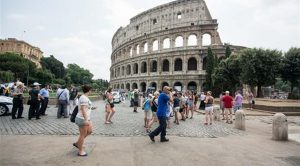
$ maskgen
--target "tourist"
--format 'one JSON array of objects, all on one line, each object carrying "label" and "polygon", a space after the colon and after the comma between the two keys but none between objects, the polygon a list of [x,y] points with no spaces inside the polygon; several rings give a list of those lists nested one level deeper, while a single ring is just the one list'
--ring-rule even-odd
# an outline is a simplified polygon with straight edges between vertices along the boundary
[{"label": "tourist", "polygon": [[247,96],[248,103],[249,105],[249,109],[252,110],[254,102],[254,96],[252,92],[250,91],[252,90],[249,90]]},{"label": "tourist", "polygon": [[68,110],[67,108],[69,101],[69,90],[65,87],[67,86],[62,86],[60,90],[58,90],[56,95],[58,100],[58,105],[57,118],[61,118],[61,116],[64,116],[64,118],[68,118],[69,116]]},{"label": "tourist", "polygon": [[153,117],[149,124],[149,127],[147,128],[151,129],[153,123],[158,121],[157,115],[156,114],[158,106],[158,100],[159,92],[157,91],[153,93],[155,94],[154,95],[151,101],[151,108]]},{"label": "tourist", "polygon": [[149,133],[151,132],[150,130],[151,128],[150,123],[153,117],[153,115],[151,109],[151,102],[152,96],[150,93],[147,98],[146,96],[146,98],[143,104],[144,112],[145,116],[144,114],[144,127],[145,127],[147,132]]},{"label": "tourist", "polygon": [[137,108],[139,104],[139,91],[136,89],[135,88],[133,95],[133,104],[134,108],[133,112],[136,113],[138,113]]},{"label": "tourist", "polygon": [[184,121],[185,121],[185,116],[184,112],[185,104],[185,100],[182,94],[183,93],[178,93],[178,97],[180,101],[179,106],[180,107],[179,112],[181,115],[181,120]]},{"label": "tourist", "polygon": [[222,112],[222,120],[225,120],[225,118],[224,115],[225,117],[224,110],[224,103],[222,99],[224,97],[225,93],[223,92],[222,92],[219,97],[220,103],[220,108]]},{"label": "tourist", "polygon": [[106,112],[105,119],[105,124],[111,124],[112,122],[111,120],[114,114],[115,114],[115,110],[114,105],[112,91],[112,87],[109,87],[105,93],[106,97],[105,104],[106,102],[105,108]]},{"label": "tourist", "polygon": [[211,91],[208,91],[207,94],[205,101],[204,100],[205,106],[205,123],[203,124],[208,125],[208,120],[209,122],[209,124],[212,125],[212,120],[213,106],[214,98],[210,95],[212,95]]},{"label": "tourist", "polygon": [[42,116],[46,116],[47,114],[46,115],[46,110],[48,105],[49,97],[49,85],[43,85],[41,91],[40,89],[41,100],[41,104],[40,113]]},{"label": "tourist", "polygon": [[69,107],[68,111],[69,109],[69,114],[71,115],[74,109],[77,104],[77,101],[76,101],[78,93],[78,90],[75,86],[71,85],[70,94],[69,103],[68,107]]},{"label": "tourist", "polygon": [[195,93],[194,91],[193,95],[194,99],[193,108],[191,119],[193,118],[194,111],[196,111],[198,100],[199,98],[196,91]]},{"label": "tourist", "polygon": [[[225,94],[226,95],[222,97],[222,100],[224,104],[224,108],[226,123],[227,123],[231,124],[232,122],[232,114],[233,98],[229,95],[229,91],[226,91]],[[229,113],[229,117],[228,119],[228,115]]]},{"label": "tourist", "polygon": [[[16,88],[12,91],[13,101],[12,115],[12,119],[17,119],[24,118],[23,116],[22,118],[23,108],[24,110],[23,103],[23,99],[24,85],[23,83],[18,81],[16,84]],[[16,118],[16,113],[18,110],[18,114]]]},{"label": "tourist", "polygon": [[83,147],[84,139],[89,135],[92,133],[92,122],[90,121],[91,117],[90,118],[91,112],[91,110],[95,109],[95,107],[92,107],[92,103],[88,97],[91,93],[91,87],[86,85],[83,85],[82,88],[83,94],[79,99],[79,108],[77,116],[76,114],[75,123],[78,125],[80,134],[77,142],[72,145],[79,149],[78,156],[87,156],[88,154],[84,151]]},{"label": "tourist", "polygon": [[194,118],[193,117],[194,102],[195,98],[192,92],[190,90],[188,93],[188,97],[187,104],[188,104],[186,117],[187,119],[189,115],[189,111],[191,111],[191,115],[190,119]]},{"label": "tourist", "polygon": [[201,91],[200,97],[200,101],[199,110],[204,110],[205,108],[205,103],[204,103],[206,96],[203,91],[202,93]]},{"label": "tourist", "polygon": [[178,116],[180,109],[180,99],[176,93],[174,95],[174,101],[173,106],[175,117],[174,123],[178,125],[179,125],[179,120]]},{"label": "tourist", "polygon": [[35,115],[37,120],[40,119],[40,103],[41,97],[39,93],[40,93],[40,87],[38,87],[42,84],[40,84],[36,82],[34,83],[33,84],[33,90],[32,88],[29,92],[30,98],[30,102],[29,102],[30,104],[28,118],[30,121]]},{"label": "tourist", "polygon": [[240,93],[240,91],[238,91],[235,93],[234,106],[234,113],[238,110],[242,108],[243,97]]},{"label": "tourist", "polygon": [[188,117],[188,114],[187,116],[188,112],[188,100],[189,96],[188,98],[188,92],[185,92],[184,97],[184,109],[185,119],[189,118]]},{"label": "tourist", "polygon": [[157,116],[159,121],[159,125],[154,131],[149,134],[151,141],[155,142],[155,141],[154,137],[160,134],[160,141],[162,142],[166,142],[170,140],[166,138],[166,125],[167,117],[166,117],[168,109],[168,102],[173,102],[173,96],[171,90],[171,88],[167,86],[164,86],[163,88],[163,92],[159,95],[158,102]]}]

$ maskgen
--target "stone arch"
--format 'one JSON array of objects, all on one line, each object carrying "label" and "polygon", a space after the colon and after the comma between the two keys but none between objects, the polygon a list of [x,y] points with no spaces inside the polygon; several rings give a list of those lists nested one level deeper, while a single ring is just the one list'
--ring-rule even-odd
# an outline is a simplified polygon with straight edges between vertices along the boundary
[{"label": "stone arch", "polygon": [[134,63],[133,68],[133,74],[138,74],[138,63]]},{"label": "stone arch", "polygon": [[187,86],[187,90],[193,91],[197,91],[197,83],[193,81],[189,82]]},{"label": "stone arch", "polygon": [[141,73],[147,73],[147,63],[145,61],[141,63]]},{"label": "stone arch", "polygon": [[183,86],[181,82],[175,82],[173,88],[175,89],[173,90],[182,91],[183,90]]},{"label": "stone arch", "polygon": [[158,40],[154,40],[152,44],[152,51],[157,51],[158,49]]},{"label": "stone arch", "polygon": [[197,35],[193,34],[190,34],[188,37],[188,46],[196,46],[197,44]]},{"label": "stone arch", "polygon": [[183,37],[181,36],[177,36],[175,40],[175,47],[183,47]]},{"label": "stone arch", "polygon": [[154,60],[152,62],[151,60],[150,71],[153,72],[157,72],[157,62],[158,61]]},{"label": "stone arch", "polygon": [[162,63],[162,71],[165,72],[169,72],[169,60],[168,59],[164,59]]},{"label": "stone arch", "polygon": [[167,82],[162,82],[161,87],[161,89],[162,91],[164,86],[169,86],[169,83]]},{"label": "stone arch", "polygon": [[121,73],[123,77],[125,74],[125,68],[126,67],[122,66],[122,71],[121,69],[122,72]]},{"label": "stone arch", "polygon": [[137,83],[133,83],[132,85],[132,89],[138,89],[138,87]]},{"label": "stone arch", "polygon": [[207,62],[207,57],[204,57],[202,61],[202,70],[206,70]]},{"label": "stone arch", "polygon": [[151,85],[149,86],[154,88],[154,91],[158,90],[157,89],[157,83],[156,82],[152,82],[149,84]]},{"label": "stone arch", "polygon": [[190,59],[189,57],[188,64],[188,70],[190,71],[197,70],[197,62],[196,58],[192,57]]},{"label": "stone arch", "polygon": [[120,85],[118,83],[116,87],[118,88],[116,89],[120,89]]},{"label": "stone arch", "polygon": [[175,58],[174,67],[174,71],[182,71],[182,59],[181,58],[177,58],[176,60]]},{"label": "stone arch", "polygon": [[133,55],[133,48],[131,47],[130,46],[129,51],[130,49],[129,54],[131,58]]},{"label": "stone arch", "polygon": [[165,38],[163,41],[163,49],[167,49],[170,48],[171,44],[170,38]]},{"label": "stone arch", "polygon": [[211,45],[211,39],[212,41],[211,34],[207,33],[206,33],[202,35],[202,44],[203,46],[207,46]]},{"label": "stone arch", "polygon": [[147,86],[145,82],[141,82],[140,84],[140,88],[141,92],[146,92]]},{"label": "stone arch", "polygon": [[136,55],[139,55],[140,53],[140,46],[138,44],[136,47]]},{"label": "stone arch", "polygon": [[131,74],[131,65],[129,63],[126,68],[126,74],[129,75]]},{"label": "stone arch", "polygon": [[127,83],[126,86],[126,88],[129,92],[130,90],[130,83]]},{"label": "stone arch", "polygon": [[122,83],[120,88],[123,90],[124,88],[124,83],[123,85]]},{"label": "stone arch", "polygon": [[148,43],[146,41],[143,46],[143,52],[146,53],[148,52]]}]

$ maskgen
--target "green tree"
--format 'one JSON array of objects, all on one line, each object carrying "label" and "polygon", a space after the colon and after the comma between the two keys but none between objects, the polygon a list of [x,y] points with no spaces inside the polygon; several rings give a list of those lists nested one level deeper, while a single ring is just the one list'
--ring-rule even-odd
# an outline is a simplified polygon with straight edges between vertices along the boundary
[{"label": "green tree", "polygon": [[228,58],[224,60],[223,60],[219,63],[218,67],[216,67],[212,77],[213,79],[215,92],[213,93],[218,94],[222,91],[224,91],[228,90],[231,92],[233,92],[242,87],[242,83],[240,78],[241,76],[241,70],[240,57],[237,55],[233,55]]},{"label": "green tree", "polygon": [[65,68],[62,62],[57,59],[52,55],[49,56],[51,57],[43,57],[41,58],[41,62],[42,68],[47,70],[51,71],[52,74],[54,74],[56,79],[61,78],[59,79],[63,79],[65,75],[66,71],[65,73]]},{"label": "green tree", "polygon": [[93,75],[89,70],[82,68],[76,64],[68,64],[67,69],[67,77],[69,77],[70,78],[72,83],[77,84],[81,84],[79,85],[86,84],[90,84],[92,81]]},{"label": "green tree", "polygon": [[213,86],[212,77],[212,75],[214,71],[214,67],[215,59],[212,51],[210,47],[208,47],[207,57],[206,60],[207,60],[206,65],[206,77],[205,90],[211,90]]},{"label": "green tree", "polygon": [[49,84],[53,82],[54,76],[51,72],[45,69],[37,69],[34,76],[35,77],[35,81],[36,81],[42,84]]},{"label": "green tree", "polygon": [[10,81],[14,80],[14,73],[13,73],[10,71],[0,71],[0,83],[6,82],[10,82]]},{"label": "green tree", "polygon": [[281,63],[281,57],[282,53],[276,50],[263,49],[259,49],[256,48],[252,49],[247,49],[240,52],[241,60],[242,73],[241,76],[242,82],[251,86],[256,86],[258,87],[257,94],[258,97],[263,97],[262,91],[261,88],[263,86],[267,86],[274,85],[277,77],[279,74]]},{"label": "green tree", "polygon": [[229,46],[226,46],[225,55],[225,57],[226,59],[230,57],[231,53],[231,50]]},{"label": "green tree", "polygon": [[284,81],[288,81],[291,83],[291,87],[290,91],[293,92],[294,87],[299,86],[300,82],[300,48],[290,48],[283,58],[282,65],[281,76]]}]

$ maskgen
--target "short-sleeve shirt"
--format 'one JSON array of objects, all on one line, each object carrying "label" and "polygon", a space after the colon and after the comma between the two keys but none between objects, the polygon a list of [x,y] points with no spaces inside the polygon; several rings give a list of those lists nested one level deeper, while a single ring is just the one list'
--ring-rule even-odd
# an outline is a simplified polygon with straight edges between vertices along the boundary
[{"label": "short-sleeve shirt", "polygon": [[161,93],[158,99],[158,105],[157,116],[160,117],[166,117],[167,113],[169,109],[168,106],[169,108],[168,102],[170,99],[170,98],[167,94],[163,92],[164,93]]},{"label": "short-sleeve shirt", "polygon": [[33,89],[29,91],[29,94],[31,98],[31,100],[38,100],[38,96],[40,91],[36,89]]},{"label": "short-sleeve shirt", "polygon": [[82,119],[84,119],[83,115],[81,111],[81,106],[88,106],[88,109],[85,110],[87,115],[87,120],[90,120],[90,116],[91,112],[92,103],[87,96],[83,95],[81,95],[81,97],[79,99],[79,107],[78,114],[75,116]]},{"label": "short-sleeve shirt", "polygon": [[237,94],[235,98],[236,105],[237,104],[242,104],[243,98],[241,95],[242,94]]},{"label": "short-sleeve shirt", "polygon": [[134,96],[134,101],[137,102],[139,101],[139,96],[138,92],[135,92],[133,96]]},{"label": "short-sleeve shirt", "polygon": [[174,101],[173,107],[176,108],[174,107],[179,107],[180,105],[180,100],[177,96],[176,98],[175,96]]},{"label": "short-sleeve shirt", "polygon": [[232,102],[233,100],[231,96],[227,95],[226,95],[222,97],[222,100],[224,104],[224,108],[232,108]]},{"label": "short-sleeve shirt", "polygon": [[49,96],[49,91],[46,89],[44,88],[40,90],[40,95],[43,97],[48,98]]}]

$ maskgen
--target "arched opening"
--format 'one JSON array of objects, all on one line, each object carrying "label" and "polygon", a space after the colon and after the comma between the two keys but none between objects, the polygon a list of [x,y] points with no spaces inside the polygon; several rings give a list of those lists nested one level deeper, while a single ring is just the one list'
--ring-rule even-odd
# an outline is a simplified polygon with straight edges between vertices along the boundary
[{"label": "arched opening", "polygon": [[193,91],[197,91],[197,84],[196,83],[192,81],[193,82],[189,82],[187,88],[187,90]]},{"label": "arched opening", "polygon": [[152,82],[151,84],[150,82],[150,87],[152,87],[155,92],[157,90],[157,86],[156,82]]},{"label": "arched opening", "polygon": [[162,91],[164,86],[168,86],[170,85],[166,82],[163,82],[161,85],[161,89]]},{"label": "arched opening", "polygon": [[122,66],[122,76],[126,75],[125,74],[125,68],[126,67]]},{"label": "arched opening", "polygon": [[202,37],[202,44],[203,46],[207,46],[211,45],[211,35],[209,34],[203,34]]},{"label": "arched opening", "polygon": [[135,63],[133,69],[133,74],[138,74],[138,65],[139,64]]},{"label": "arched opening", "polygon": [[174,71],[182,71],[182,60],[179,58],[175,60],[174,67]]},{"label": "arched opening", "polygon": [[188,62],[188,70],[190,71],[197,70],[197,62],[196,58],[193,57],[189,59]]},{"label": "arched opening", "polygon": [[163,40],[163,48],[165,49],[170,48],[170,38],[167,38]]},{"label": "arched opening", "polygon": [[133,55],[133,48],[131,46],[130,51],[130,57],[134,56]]},{"label": "arched opening", "polygon": [[132,89],[138,89],[138,87],[136,83],[133,83],[132,85]]},{"label": "arched opening", "polygon": [[124,84],[121,84],[121,89],[124,90]]},{"label": "arched opening", "polygon": [[168,72],[169,70],[169,62],[166,58],[164,61],[163,59],[163,63],[162,70],[164,72]]},{"label": "arched opening", "polygon": [[183,37],[182,36],[178,36],[175,40],[175,47],[183,47]]},{"label": "arched opening", "polygon": [[131,65],[127,65],[126,70],[126,74],[129,75],[131,74]]},{"label": "arched opening", "polygon": [[177,19],[181,19],[182,18],[182,14],[183,13],[179,12],[177,14]]},{"label": "arched opening", "polygon": [[146,92],[146,87],[147,87],[145,82],[142,82],[140,85],[141,92]]},{"label": "arched opening", "polygon": [[196,46],[197,44],[197,36],[193,34],[189,36],[188,39],[188,46]]},{"label": "arched opening", "polygon": [[140,48],[138,44],[136,47],[136,54],[139,55],[140,53]]},{"label": "arched opening", "polygon": [[153,60],[151,63],[151,67],[150,65],[151,69],[151,72],[157,72],[157,61]]},{"label": "arched opening", "polygon": [[117,89],[120,89],[120,85],[118,83],[117,85]]},{"label": "arched opening", "polygon": [[126,88],[129,92],[130,90],[130,84],[128,82],[126,85]]},{"label": "arched opening", "polygon": [[180,82],[175,82],[174,86],[174,90],[179,91],[181,92],[183,88],[182,83]]},{"label": "arched opening", "polygon": [[142,62],[141,69],[141,73],[146,73],[147,71],[147,63],[146,62]]},{"label": "arched opening", "polygon": [[204,57],[202,61],[202,70],[206,70],[207,58],[208,57]]},{"label": "arched opening", "polygon": [[144,46],[144,53],[147,53],[148,51],[148,43],[145,43]]},{"label": "arched opening", "polygon": [[152,45],[152,49],[153,51],[157,51],[158,49],[158,40],[155,40]]}]

